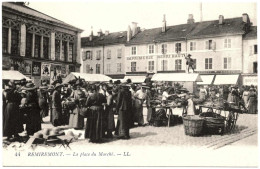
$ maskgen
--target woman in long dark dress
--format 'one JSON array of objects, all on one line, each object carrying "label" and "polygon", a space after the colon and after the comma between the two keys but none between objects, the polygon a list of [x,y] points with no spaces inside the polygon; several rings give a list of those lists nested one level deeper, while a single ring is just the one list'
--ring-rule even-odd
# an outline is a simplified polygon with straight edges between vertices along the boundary
[{"label": "woman in long dark dress", "polygon": [[104,114],[103,104],[106,103],[106,99],[105,96],[100,93],[99,94],[96,86],[91,86],[91,89],[93,94],[89,96],[86,102],[86,107],[90,107],[90,114],[87,120],[85,132],[85,138],[89,138],[90,140],[88,141],[93,142],[101,142],[104,135],[103,126],[103,112]]},{"label": "woman in long dark dress", "polygon": [[35,86],[31,83],[27,83],[25,87],[24,88],[27,92],[27,97],[26,97],[28,108],[26,127],[26,130],[28,135],[32,135],[36,132],[40,130],[41,130],[41,123],[40,108],[38,103],[38,99],[37,92]]},{"label": "woman in long dark dress", "polygon": [[108,93],[107,100],[107,104],[106,108],[107,114],[107,137],[109,138],[113,138],[113,134],[112,133],[115,129],[114,114],[113,108],[115,108],[113,101],[113,99],[112,90],[108,90],[107,93]]},{"label": "woman in long dark dress", "polygon": [[48,114],[48,109],[49,111],[47,100],[48,100],[47,87],[48,86],[41,86],[39,87],[38,98],[40,109],[41,122],[43,123],[43,118],[47,116]]},{"label": "woman in long dark dress", "polygon": [[3,136],[7,136],[7,140],[11,139],[11,138],[14,134],[14,137],[19,138],[18,132],[19,133],[21,133],[23,131],[23,127],[19,110],[19,105],[21,100],[21,96],[20,95],[16,89],[15,85],[10,81],[6,90],[4,91],[5,95],[6,102],[6,106],[5,110],[3,114]]},{"label": "woman in long dark dress", "polygon": [[247,107],[248,107],[248,113],[251,114],[257,114],[257,97],[256,93],[253,88],[250,88],[249,91],[249,95]]}]

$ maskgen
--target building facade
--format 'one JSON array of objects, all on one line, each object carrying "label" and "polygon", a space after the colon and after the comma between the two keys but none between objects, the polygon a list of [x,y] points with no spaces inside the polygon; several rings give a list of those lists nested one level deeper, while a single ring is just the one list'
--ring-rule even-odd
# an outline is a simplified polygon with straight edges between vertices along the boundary
[{"label": "building facade", "polygon": [[55,80],[56,80],[59,75],[64,78],[71,72],[79,71],[81,64],[80,52],[81,46],[81,35],[82,30],[28,7],[21,2],[12,3],[6,2],[2,2],[2,51],[3,69],[8,70],[17,70],[32,79],[36,86],[39,86],[42,80],[46,80],[50,83]]},{"label": "building facade", "polygon": [[124,64],[125,52],[126,32],[119,32],[109,33],[107,30],[105,34],[103,34],[101,30],[100,32],[99,30],[98,35],[99,36],[93,36],[93,33],[91,33],[91,36],[82,38],[81,42],[82,50],[81,49],[82,55],[82,65],[81,72],[88,73],[100,74],[104,74],[117,79],[123,78],[125,73],[125,66]]},{"label": "building facade", "polygon": [[[125,76],[144,76],[148,73],[150,74],[159,73],[180,73],[187,72],[186,57],[190,53],[195,63],[195,72],[199,73],[202,75],[212,75],[212,82],[214,79],[215,75],[221,75],[238,74],[239,78],[237,81],[239,85],[248,83],[254,81],[254,85],[257,80],[257,26],[251,26],[250,17],[246,14],[242,14],[242,17],[224,19],[224,16],[220,15],[218,19],[210,21],[195,22],[192,15],[190,14],[186,24],[167,26],[165,15],[162,22],[162,27],[150,29],[142,30],[137,26],[137,23],[133,23],[132,28],[128,27],[126,34],[126,42],[124,43],[125,49],[124,57],[122,65],[125,65],[124,72]],[[110,63],[104,59],[105,65]],[[87,50],[96,49],[92,47]],[[114,64],[118,60],[113,60]],[[91,66],[91,62],[86,62],[85,64],[89,63]]]}]

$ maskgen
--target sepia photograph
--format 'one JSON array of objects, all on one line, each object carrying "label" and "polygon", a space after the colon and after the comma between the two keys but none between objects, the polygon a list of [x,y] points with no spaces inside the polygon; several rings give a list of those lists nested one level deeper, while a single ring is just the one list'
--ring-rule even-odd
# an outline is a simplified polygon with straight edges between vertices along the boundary
[{"label": "sepia photograph", "polygon": [[258,86],[257,1],[236,2],[232,1],[183,1],[171,0],[137,1],[131,0],[115,1],[93,1],[89,0],[75,1],[30,1],[2,1],[2,96],[2,167],[25,167],[29,166],[42,167],[74,166],[125,167],[259,167],[258,129]]}]

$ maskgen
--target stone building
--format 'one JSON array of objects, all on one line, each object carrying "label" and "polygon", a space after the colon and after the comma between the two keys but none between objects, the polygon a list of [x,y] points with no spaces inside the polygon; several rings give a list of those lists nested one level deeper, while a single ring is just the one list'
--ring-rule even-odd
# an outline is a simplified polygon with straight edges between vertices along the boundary
[{"label": "stone building", "polygon": [[2,51],[3,69],[8,70],[12,69],[14,70],[18,70],[33,80],[33,81],[38,87],[43,79],[47,80],[50,83],[60,75],[63,79],[70,72],[80,71],[80,65],[81,34],[82,30],[52,17],[30,8],[21,2],[2,2]]}]

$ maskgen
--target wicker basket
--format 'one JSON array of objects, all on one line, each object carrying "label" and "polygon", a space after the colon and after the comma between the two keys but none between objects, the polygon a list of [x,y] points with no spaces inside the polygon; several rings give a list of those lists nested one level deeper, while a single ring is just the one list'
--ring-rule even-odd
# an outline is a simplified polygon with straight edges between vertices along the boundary
[{"label": "wicker basket", "polygon": [[200,116],[195,115],[193,116],[187,116],[183,117],[183,120],[185,132],[186,135],[195,136],[197,136],[202,135],[203,131],[203,129],[204,119],[199,117]]},{"label": "wicker basket", "polygon": [[220,116],[221,117],[205,117],[204,129],[204,133],[207,134],[223,134],[224,132],[225,122],[225,118]]}]

